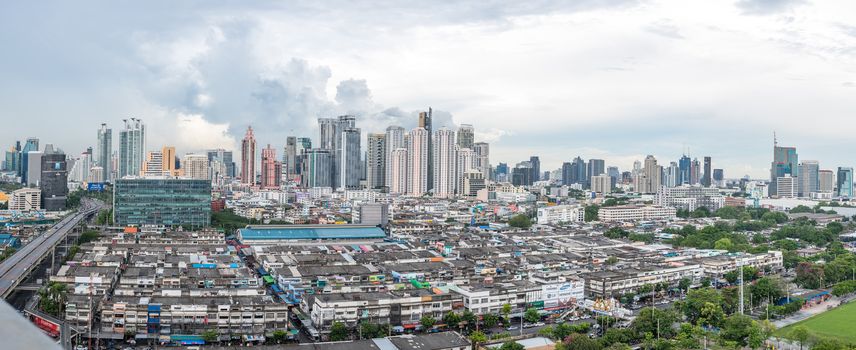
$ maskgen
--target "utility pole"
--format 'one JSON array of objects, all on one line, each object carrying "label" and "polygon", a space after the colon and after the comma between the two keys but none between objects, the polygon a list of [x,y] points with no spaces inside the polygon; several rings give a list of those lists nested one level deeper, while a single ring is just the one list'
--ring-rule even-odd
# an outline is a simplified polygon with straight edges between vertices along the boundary
[{"label": "utility pole", "polygon": [[744,281],[742,259],[742,255],[741,257],[738,261],[738,268],[740,273],[739,278],[740,287],[739,294],[739,314],[744,314]]}]

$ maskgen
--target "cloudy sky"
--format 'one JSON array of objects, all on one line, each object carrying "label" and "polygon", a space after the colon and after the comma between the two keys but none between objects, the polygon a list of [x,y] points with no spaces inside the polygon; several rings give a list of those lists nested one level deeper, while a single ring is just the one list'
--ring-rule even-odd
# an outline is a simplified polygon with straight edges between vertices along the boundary
[{"label": "cloudy sky", "polygon": [[354,113],[364,131],[380,131],[390,124],[415,127],[415,113],[430,106],[436,111],[435,127],[474,124],[479,140],[491,142],[493,163],[515,163],[533,154],[541,155],[543,169],[554,168],[576,156],[603,159],[624,169],[650,153],[666,164],[688,150],[692,156],[712,155],[715,167],[725,168],[727,177],[767,175],[774,130],[781,144],[796,146],[801,159],[819,159],[822,168],[856,165],[852,139],[856,128],[856,1],[742,0],[711,1],[659,0],[491,1],[298,1],[282,2],[228,1],[4,1],[0,6],[0,140],[5,145],[32,135],[74,154],[95,143],[97,126],[106,121],[117,133],[123,118],[138,117],[147,122],[149,147],[176,144],[180,154],[215,147],[235,148],[248,125],[254,125],[259,143],[281,147],[289,134],[317,138],[316,118]]}]

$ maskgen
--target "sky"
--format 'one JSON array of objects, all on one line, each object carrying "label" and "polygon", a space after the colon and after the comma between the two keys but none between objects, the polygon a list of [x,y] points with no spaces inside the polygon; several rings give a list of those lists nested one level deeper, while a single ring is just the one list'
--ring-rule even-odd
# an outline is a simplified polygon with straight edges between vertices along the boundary
[{"label": "sky", "polygon": [[606,159],[606,164],[626,170],[650,153],[666,166],[686,152],[694,157],[713,156],[713,168],[724,168],[726,177],[768,177],[774,131],[781,145],[796,146],[801,159],[819,160],[822,169],[856,165],[852,139],[856,130],[856,10],[855,1],[765,0],[689,1],[685,0],[463,1],[5,1],[0,6],[0,143],[5,147],[33,135],[74,155],[96,144],[96,131],[102,122],[112,127],[116,141],[124,119],[137,116],[147,123],[149,149],[175,144],[180,154],[218,147],[236,150],[247,126],[253,125],[260,148],[269,144],[281,150],[288,135],[318,137],[316,118],[353,113],[364,133],[383,131],[389,124],[415,128],[417,112],[434,108],[434,128],[473,124],[477,140],[491,143],[491,163],[516,163],[538,154],[544,171],[577,157]]}]

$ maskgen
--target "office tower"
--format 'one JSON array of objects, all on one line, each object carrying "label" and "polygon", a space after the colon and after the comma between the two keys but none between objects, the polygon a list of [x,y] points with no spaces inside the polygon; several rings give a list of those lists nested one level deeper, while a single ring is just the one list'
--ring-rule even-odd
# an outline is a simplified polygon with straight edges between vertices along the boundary
[{"label": "office tower", "polygon": [[302,164],[303,168],[301,178],[303,187],[307,188],[324,187],[332,187],[332,173],[331,175],[333,157],[332,156],[332,151],[328,149],[314,148],[306,151],[304,160]]},{"label": "office tower", "polygon": [[145,126],[141,119],[133,118],[123,120],[125,124],[125,129],[120,132],[119,158],[118,177],[139,175],[142,169],[142,165],[145,158],[146,140]]},{"label": "office tower", "polygon": [[312,147],[312,143],[310,138],[306,137],[298,137],[296,141],[296,145],[295,174],[302,175],[303,163],[306,158],[306,154]]},{"label": "office tower", "polygon": [[818,178],[819,174],[819,162],[812,160],[804,160],[799,166],[797,181],[798,181],[798,196],[803,197],[810,197],[810,194],[818,191],[818,187],[819,183]]},{"label": "office tower", "polygon": [[838,193],[839,197],[853,198],[853,168],[849,167],[839,167],[837,170],[836,182],[836,186]]},{"label": "office tower", "polygon": [[386,138],[386,134],[380,133],[369,133],[367,140],[366,165],[366,184],[369,189],[379,189],[386,186],[386,182],[385,177],[387,173]]},{"label": "office tower", "polygon": [[610,176],[605,174],[601,174],[603,175],[598,175],[592,176],[591,181],[591,190],[594,192],[600,193],[605,195],[611,193],[612,185],[612,180]]},{"label": "office tower", "polygon": [[340,132],[341,138],[339,145],[339,151],[335,153],[335,157],[338,159],[339,165],[334,167],[334,171],[338,171],[339,180],[335,183],[342,189],[352,189],[360,187],[361,169],[361,131],[359,128],[347,127]]},{"label": "office tower", "polygon": [[562,184],[565,185],[569,185],[573,183],[573,173],[572,168],[573,170],[573,164],[570,162],[564,162],[562,165],[561,172]]},{"label": "office tower", "polygon": [[[390,192],[392,192],[391,188],[393,179],[392,168],[388,165],[392,163],[393,152],[398,149],[406,148],[404,143],[405,129],[399,126],[390,126],[386,128],[385,141],[385,155],[386,159],[385,163],[389,166],[386,166],[384,182],[385,186],[390,188]],[[407,191],[397,192],[402,193]]]},{"label": "office tower", "polygon": [[498,182],[506,182],[504,183],[510,182],[509,172],[509,168],[507,164],[500,162],[494,170],[494,180]]},{"label": "office tower", "polygon": [[164,175],[171,176],[180,176],[177,166],[177,160],[176,151],[174,146],[163,146],[161,152],[163,157],[162,166],[162,170]]},{"label": "office tower", "polygon": [[531,162],[527,161],[519,163],[512,170],[511,177],[511,181],[514,186],[531,186],[533,182],[532,176],[533,174]]},{"label": "office tower", "polygon": [[586,186],[589,187],[591,186],[591,177],[601,175],[605,173],[605,161],[602,159],[590,159],[587,166],[586,181]]},{"label": "office tower", "polygon": [[664,176],[663,186],[668,187],[675,187],[679,185],[678,179],[680,171],[679,172],[679,167],[677,162],[671,162],[668,168],[664,169]]},{"label": "office tower", "polygon": [[[464,177],[466,173],[473,171],[480,172],[477,168],[477,157],[474,151],[468,148],[457,148],[456,175],[456,193],[466,195],[467,192],[464,189]],[[481,178],[484,179],[483,175]]]},{"label": "office tower", "polygon": [[488,143],[484,142],[477,142],[473,144],[473,150],[475,154],[476,160],[476,168],[484,174],[484,178],[486,181],[489,177],[490,167],[490,162],[489,158],[490,154],[490,148]]},{"label": "office tower", "polygon": [[[13,145],[10,149],[5,152],[5,154],[3,166],[3,170],[12,172],[13,171],[17,172],[18,166],[18,154],[19,150]],[[18,145],[19,147],[19,142]]]},{"label": "office tower", "polygon": [[774,151],[773,160],[771,164],[771,181],[769,189],[771,195],[778,193],[776,188],[777,184],[777,179],[786,175],[790,175],[792,177],[799,177],[798,163],[798,156],[795,147],[784,147],[778,146],[777,140],[774,134]]},{"label": "office tower", "polygon": [[104,175],[103,170],[104,169],[99,166],[94,166],[90,168],[89,173],[87,180],[87,182],[92,183],[98,183],[105,182],[105,178]]},{"label": "office tower", "polygon": [[[433,157],[433,129],[432,110],[429,106],[428,112],[419,112],[418,127],[427,130],[427,160],[426,158],[427,166],[426,170],[427,182],[426,189],[429,190],[433,189],[433,166],[434,162]],[[413,156],[411,152],[411,157]]]},{"label": "office tower", "polygon": [[108,182],[114,180],[110,177],[113,172],[112,153],[113,153],[112,146],[112,129],[107,127],[106,123],[102,123],[97,134],[98,143],[97,144],[94,165],[101,167],[106,181]]},{"label": "office tower", "polygon": [[333,150],[336,142],[336,128],[337,124],[336,119],[332,118],[318,118],[319,128],[319,143],[318,148],[323,149]]},{"label": "office tower", "polygon": [[433,188],[435,197],[449,198],[454,196],[457,185],[457,170],[456,166],[457,162],[455,140],[455,132],[444,127],[442,127],[434,132],[433,141],[433,159],[434,163],[433,170]]},{"label": "office tower", "polygon": [[577,157],[572,161],[571,168],[571,183],[580,184],[584,186],[586,185],[587,165],[585,161],[581,157]]},{"label": "office tower", "polygon": [[611,185],[613,189],[619,181],[621,177],[621,174],[618,168],[619,167],[611,166],[607,168],[607,173],[611,178]]},{"label": "office tower", "polygon": [[38,186],[41,179],[41,171],[43,152],[41,151],[31,151],[26,154],[26,159],[25,163],[27,164],[26,173],[26,180],[23,182],[29,186]]},{"label": "office tower", "polygon": [[389,170],[390,177],[388,180],[390,193],[399,194],[405,194],[408,190],[407,181],[408,183],[408,158],[407,149],[403,148],[398,148],[394,150],[393,149],[390,157]]},{"label": "office tower", "polygon": [[696,158],[694,158],[691,164],[690,169],[690,184],[693,185],[699,184],[701,179],[701,168],[702,170],[701,162]]},{"label": "office tower", "polygon": [[128,178],[126,179],[117,179],[114,186],[113,217],[115,225],[122,226],[164,225],[168,227],[185,226],[202,227],[210,225],[211,213],[211,181],[205,180],[178,178]]},{"label": "office tower", "polygon": [[282,164],[276,159],[276,149],[272,147],[269,143],[266,148],[262,149],[261,154],[261,188],[266,189],[279,189],[281,181]]},{"label": "office tower", "polygon": [[691,180],[690,172],[691,174],[691,159],[687,155],[683,155],[678,162],[678,177],[676,181],[677,185],[683,185],[691,183],[690,178]]},{"label": "office tower", "polygon": [[656,158],[652,155],[648,155],[645,160],[644,165],[643,173],[640,179],[637,180],[638,184],[637,191],[643,193],[655,193],[661,188],[662,167],[657,164]]},{"label": "office tower", "polygon": [[146,155],[146,159],[144,160],[143,167],[141,171],[140,176],[158,176],[169,175],[169,173],[165,173],[164,170],[165,166],[163,164],[163,153],[158,151],[149,151]]},{"label": "office tower", "polygon": [[410,131],[407,144],[408,164],[408,179],[407,183],[408,189],[407,193],[412,196],[421,196],[428,192],[429,174],[429,142],[431,137],[428,131],[421,126]]},{"label": "office tower", "polygon": [[776,186],[776,196],[780,198],[796,198],[798,195],[798,178],[793,177],[789,174],[785,174],[785,176],[779,177],[775,180]]},{"label": "office tower", "polygon": [[463,124],[458,128],[457,139],[457,144],[459,148],[474,149],[474,129],[472,125],[467,124]]},{"label": "office tower", "polygon": [[92,148],[88,148],[86,151],[82,152],[79,158],[74,163],[71,167],[71,169],[69,172],[69,179],[72,181],[82,183],[89,182],[89,178],[90,170],[93,166],[94,159],[92,152]]},{"label": "office tower", "polygon": [[486,180],[483,173],[482,173],[474,169],[469,171],[464,172],[463,179],[463,187],[461,193],[462,196],[474,197],[477,196],[479,190],[486,188]]},{"label": "office tower", "polygon": [[531,168],[532,173],[530,176],[532,183],[542,180],[541,179],[540,160],[538,156],[531,156],[529,160],[529,161]]},{"label": "office tower", "polygon": [[252,186],[255,185],[256,163],[255,165],[256,144],[256,140],[255,140],[252,127],[248,126],[245,136],[242,141],[241,152],[241,159],[242,163],[241,170],[241,183]]},{"label": "office tower", "polygon": [[702,177],[701,182],[702,186],[706,187],[710,187],[711,186],[712,174],[711,161],[711,157],[706,155],[703,159],[704,165],[704,173]]},{"label": "office tower", "polygon": [[[42,208],[48,211],[61,211],[65,209],[68,192],[68,172],[66,154],[58,149],[54,149],[51,145],[47,145],[44,152],[41,157],[39,188],[41,189],[41,194]],[[31,158],[31,161],[35,160]]]},{"label": "office tower", "polygon": [[724,173],[723,169],[713,169],[713,177],[714,185],[719,187],[723,187],[725,186],[724,179]]},{"label": "office tower", "polygon": [[290,176],[294,176],[297,172],[296,168],[297,148],[297,137],[293,136],[287,136],[286,139],[286,143],[284,147],[283,157],[282,161],[284,172]]},{"label": "office tower", "polygon": [[225,172],[222,173],[221,176],[225,177],[236,178],[235,168],[235,164],[233,160],[233,152],[222,149],[216,149],[207,151],[207,156],[209,164],[220,163],[225,168]]},{"label": "office tower", "polygon": [[[39,145],[39,138],[28,138],[25,142],[25,144],[21,150],[20,157],[20,163],[19,161],[20,170],[18,173],[21,178],[21,183],[27,184],[31,177],[28,173],[31,166],[30,164],[29,157],[31,152],[38,152],[40,148]],[[40,165],[40,159],[34,162],[37,163],[37,169]],[[39,178],[41,174],[37,174],[32,178]]]},{"label": "office tower", "polygon": [[186,154],[183,159],[182,169],[185,177],[193,179],[199,179],[210,180],[210,175],[209,170],[210,164],[207,155],[197,154]]},{"label": "office tower", "polygon": [[818,175],[818,192],[830,194],[834,191],[835,182],[834,181],[834,172],[831,170],[819,170]]}]

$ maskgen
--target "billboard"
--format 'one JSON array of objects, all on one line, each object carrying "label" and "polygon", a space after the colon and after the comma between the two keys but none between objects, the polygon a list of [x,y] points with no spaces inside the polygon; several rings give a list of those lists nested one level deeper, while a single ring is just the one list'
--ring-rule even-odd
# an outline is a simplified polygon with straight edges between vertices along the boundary
[{"label": "billboard", "polygon": [[104,191],[106,187],[106,183],[88,183],[87,186],[87,190],[91,192],[100,192]]},{"label": "billboard", "polygon": [[59,324],[53,322],[39,316],[30,313],[30,319],[37,327],[41,329],[49,335],[53,337],[59,337],[60,333],[60,328]]},{"label": "billboard", "polygon": [[544,304],[544,308],[565,307],[576,304],[577,300],[582,300],[584,297],[584,288],[583,283],[579,282],[562,282],[564,283],[550,284],[542,286],[542,297]]}]

